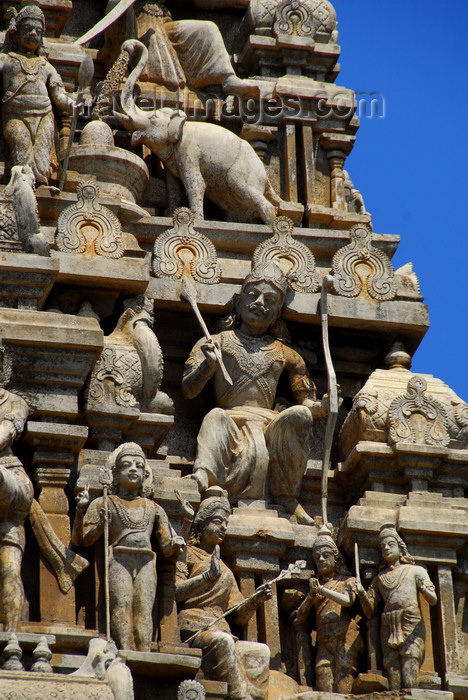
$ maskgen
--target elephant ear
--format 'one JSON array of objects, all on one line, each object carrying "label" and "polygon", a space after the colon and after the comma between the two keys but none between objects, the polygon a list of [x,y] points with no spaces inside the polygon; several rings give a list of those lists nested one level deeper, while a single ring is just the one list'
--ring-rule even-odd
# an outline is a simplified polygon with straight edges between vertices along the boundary
[{"label": "elephant ear", "polygon": [[182,133],[183,126],[187,118],[187,116],[183,111],[179,110],[172,110],[172,112],[168,126],[168,139],[170,143],[176,143],[180,140]]}]

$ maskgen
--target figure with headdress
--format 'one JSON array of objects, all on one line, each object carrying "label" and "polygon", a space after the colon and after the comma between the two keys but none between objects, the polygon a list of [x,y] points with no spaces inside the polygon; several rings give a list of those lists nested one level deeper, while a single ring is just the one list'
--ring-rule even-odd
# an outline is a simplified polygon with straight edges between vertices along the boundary
[{"label": "figure with headdress", "polygon": [[[177,558],[185,544],[183,538],[176,536],[163,509],[149,497],[152,493],[152,475],[141,447],[134,443],[123,443],[109,457],[108,466],[112,473],[113,481],[108,498],[108,514],[110,561],[108,574],[109,580],[111,629],[113,638],[119,649],[135,649],[139,651],[150,651],[153,631],[152,615],[156,594],[156,555],[152,547],[152,536],[156,541],[158,553],[165,558]],[[86,490],[78,494],[72,537],[73,544],[88,546],[94,544],[103,533],[105,525],[105,510],[104,497],[99,497],[89,504],[89,495]]]},{"label": "figure with headdress", "polygon": [[[254,269],[245,279],[240,294],[234,299],[234,310],[225,325],[226,329],[212,337],[212,341],[200,340],[194,347],[186,363],[182,385],[185,398],[197,397],[209,380],[213,378],[217,406],[206,415],[199,431],[196,456],[192,476],[197,482],[201,494],[210,486],[218,485],[227,490],[230,502],[235,503],[240,499],[266,499],[270,496],[303,524],[313,524],[312,520],[297,501],[311,446],[313,417],[323,417],[327,411],[327,400],[317,401],[314,387],[302,357],[280,339],[284,326],[279,322],[288,282],[279,267],[271,262]],[[284,371],[287,375],[295,404],[281,411],[275,410],[275,400],[278,383]],[[227,383],[218,363],[216,345],[219,349],[233,383]]]},{"label": "figure with headdress", "polygon": [[391,690],[418,687],[419,669],[424,659],[425,645],[425,627],[420,608],[418,596],[422,595],[431,606],[437,603],[435,589],[426,570],[421,566],[415,565],[413,557],[409,554],[405,543],[393,526],[385,525],[380,530],[378,541],[382,560],[382,570],[373,580],[367,593],[359,583],[357,589],[363,610],[368,618],[372,618],[379,609],[379,603],[383,601],[384,607],[381,619],[381,642],[384,668],[389,680]]},{"label": "figure with headdress", "polygon": [[[203,649],[202,668],[206,678],[228,682],[228,699],[233,700],[265,700],[268,688],[270,651],[267,645],[258,643],[239,641],[232,635],[228,621],[224,618],[218,619],[231,608],[237,606],[229,620],[239,625],[245,625],[258,607],[272,595],[271,586],[264,583],[249,600],[243,598],[232,571],[221,561],[219,548],[226,534],[230,512],[230,505],[226,497],[212,496],[202,501],[193,522],[191,535],[188,542],[186,563],[177,562],[176,598],[179,609],[178,619],[182,640],[190,640],[190,646]],[[255,663],[244,663],[249,659],[255,658]]]},{"label": "figure with headdress", "polygon": [[33,486],[20,461],[12,450],[12,445],[22,432],[29,414],[29,407],[21,397],[7,390],[4,386],[0,386],[0,602],[0,619],[6,631],[15,631],[21,618],[22,607],[24,602],[24,590],[21,578],[21,566],[25,545],[24,521],[29,514],[33,498]]},{"label": "figure with headdress", "polygon": [[13,18],[8,29],[0,58],[0,70],[3,76],[2,120],[4,137],[9,150],[9,166],[31,166],[37,183],[48,184],[50,167],[54,141],[54,124],[53,105],[62,113],[68,112],[73,104],[72,98],[68,97],[60,76],[56,70],[44,55],[43,38],[45,27],[45,19],[42,10],[32,2],[23,7]]},{"label": "figure with headdress", "polygon": [[351,576],[329,530],[324,527],[319,532],[313,545],[313,557],[319,578],[312,577],[309,582],[309,591],[298,609],[292,616],[296,628],[304,627],[313,608],[315,608],[317,654],[315,666],[316,674],[316,690],[321,691],[348,694],[352,692],[352,684],[357,673],[358,661],[364,647],[357,620],[353,613],[352,607],[356,599],[356,579]]}]

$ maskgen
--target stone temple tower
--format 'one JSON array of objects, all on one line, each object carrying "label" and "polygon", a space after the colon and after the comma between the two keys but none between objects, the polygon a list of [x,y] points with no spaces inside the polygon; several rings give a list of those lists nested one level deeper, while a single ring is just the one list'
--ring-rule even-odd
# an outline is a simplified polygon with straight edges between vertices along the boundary
[{"label": "stone temple tower", "polygon": [[323,699],[320,693],[459,700],[468,696],[468,405],[438,377],[411,372],[411,359],[429,327],[428,314],[412,264],[392,265],[400,236],[378,233],[346,162],[359,133],[355,92],[340,84],[338,21],[330,0],[195,0],[183,3],[146,0],[7,0],[0,2],[3,79],[0,212],[0,696],[137,699]]}]

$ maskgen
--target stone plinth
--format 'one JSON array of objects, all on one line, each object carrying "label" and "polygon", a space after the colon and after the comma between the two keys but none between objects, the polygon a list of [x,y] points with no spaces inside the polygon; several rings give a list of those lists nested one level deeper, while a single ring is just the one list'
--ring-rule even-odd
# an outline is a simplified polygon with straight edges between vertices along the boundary
[{"label": "stone plinth", "polygon": [[69,168],[84,176],[90,175],[95,177],[100,186],[100,190],[105,194],[116,197],[120,197],[133,203],[140,202],[143,193],[149,184],[149,173],[145,162],[134,153],[114,146],[94,144],[87,145],[75,144],[71,150]]},{"label": "stone plinth", "polygon": [[58,265],[56,260],[33,254],[2,251],[0,263],[0,306],[5,308],[40,310],[44,304],[58,274]]},{"label": "stone plinth", "polygon": [[468,456],[466,450],[454,450],[443,447],[402,443],[392,446],[381,443],[363,441],[356,444],[345,461],[339,464],[335,480],[339,485],[346,485],[349,502],[368,490],[407,493],[411,491],[422,491],[435,490],[447,496],[457,497],[462,495],[468,474]]},{"label": "stone plinth", "polygon": [[249,74],[258,74],[264,77],[280,77],[286,74],[301,75],[321,81],[334,82],[340,69],[336,65],[340,55],[340,47],[335,44],[329,44],[317,43],[308,37],[290,36],[283,34],[277,37],[264,36],[251,34],[245,44],[235,58],[235,64],[241,72]]},{"label": "stone plinth", "polygon": [[59,422],[74,421],[78,413],[78,396],[93,365],[102,349],[103,335],[98,323],[95,319],[50,312],[43,312],[39,315],[33,311],[0,309],[0,336],[11,353],[13,365],[13,376],[10,389],[20,392],[26,399],[33,410],[34,418],[57,418]]},{"label": "stone plinth", "polygon": [[4,697],[20,697],[24,700],[48,700],[53,697],[71,698],[69,700],[114,700],[114,694],[107,682],[96,679],[82,678],[69,678],[52,674],[0,671],[0,685]]}]

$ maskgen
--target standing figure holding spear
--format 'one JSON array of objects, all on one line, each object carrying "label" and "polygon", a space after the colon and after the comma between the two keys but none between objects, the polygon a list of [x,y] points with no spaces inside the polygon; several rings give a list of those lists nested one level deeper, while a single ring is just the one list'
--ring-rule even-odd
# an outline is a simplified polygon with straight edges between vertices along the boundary
[{"label": "standing figure holding spear", "polygon": [[77,496],[77,507],[72,536],[72,544],[88,546],[93,544],[104,534],[105,544],[110,543],[105,553],[105,587],[109,592],[110,632],[119,649],[135,649],[139,651],[150,651],[153,634],[153,610],[156,594],[156,554],[152,546],[152,536],[156,540],[157,552],[165,558],[177,558],[185,544],[184,539],[175,534],[162,507],[149,498],[152,492],[152,474],[147,464],[143,450],[136,443],[124,443],[110,455],[107,466],[113,480],[103,480],[104,494],[90,503],[89,493],[86,489]]}]

